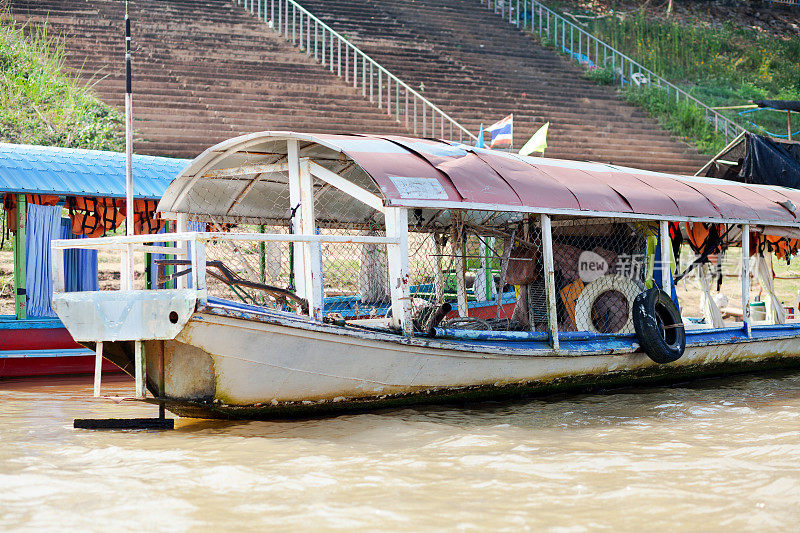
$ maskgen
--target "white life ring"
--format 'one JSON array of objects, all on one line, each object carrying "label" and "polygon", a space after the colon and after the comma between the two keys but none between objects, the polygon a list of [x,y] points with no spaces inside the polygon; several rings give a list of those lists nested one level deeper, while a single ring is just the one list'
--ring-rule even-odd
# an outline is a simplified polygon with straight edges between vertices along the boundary
[{"label": "white life ring", "polygon": [[600,334],[591,318],[591,311],[599,297],[607,292],[612,291],[621,293],[627,301],[626,316],[626,321],[622,328],[616,332],[621,334],[634,333],[634,329],[632,313],[632,307],[635,297],[644,290],[634,281],[622,275],[613,274],[603,276],[586,285],[581,292],[576,302],[575,309],[575,321],[577,330]]}]

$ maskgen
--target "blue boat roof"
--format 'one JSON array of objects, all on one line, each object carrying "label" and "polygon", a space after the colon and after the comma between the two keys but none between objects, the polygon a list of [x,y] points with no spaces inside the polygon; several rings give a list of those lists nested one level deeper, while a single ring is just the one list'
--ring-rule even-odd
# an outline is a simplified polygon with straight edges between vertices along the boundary
[{"label": "blue boat roof", "polygon": [[[125,177],[126,159],[124,153],[80,149],[0,143],[0,193],[7,192],[38,194],[115,197],[126,197]],[[169,184],[189,164],[191,160],[139,155],[133,155],[133,191],[136,198],[160,199]]]}]

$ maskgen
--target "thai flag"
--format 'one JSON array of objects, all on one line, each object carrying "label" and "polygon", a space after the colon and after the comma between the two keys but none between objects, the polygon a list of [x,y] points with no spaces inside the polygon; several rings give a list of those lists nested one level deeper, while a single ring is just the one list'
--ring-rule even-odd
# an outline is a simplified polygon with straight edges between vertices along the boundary
[{"label": "thai flag", "polygon": [[512,147],[513,141],[513,114],[510,115],[486,128],[486,131],[490,133],[491,137],[490,148],[501,148]]}]

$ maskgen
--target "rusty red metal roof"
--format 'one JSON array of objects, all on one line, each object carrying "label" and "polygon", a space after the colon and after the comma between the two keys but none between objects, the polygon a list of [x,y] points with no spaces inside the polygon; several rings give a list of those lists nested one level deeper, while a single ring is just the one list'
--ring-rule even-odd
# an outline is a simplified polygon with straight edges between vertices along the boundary
[{"label": "rusty red metal roof", "polygon": [[[603,164],[521,156],[509,153],[451,144],[443,141],[396,136],[305,134],[287,132],[262,132],[229,140],[209,149],[196,159],[181,176],[192,179],[216,157],[217,166],[225,166],[219,157],[237,153],[236,144],[256,153],[259,141],[268,144],[273,155],[282,140],[297,139],[300,143],[300,156],[313,158],[326,148],[349,158],[371,177],[387,205],[432,208],[457,208],[585,214],[651,215],[655,218],[716,219],[763,223],[798,224],[795,206],[800,206],[800,191],[775,186],[751,185],[715,179],[672,175]],[[174,187],[182,187],[180,178]]]},{"label": "rusty red metal roof", "polygon": [[[757,221],[796,222],[795,213],[778,203],[789,200],[800,206],[800,191],[776,187],[755,186],[719,180],[671,175],[602,164],[529,157],[465,146],[454,146],[445,142],[398,137],[358,136],[358,140],[368,138],[372,141],[368,145],[335,136],[328,136],[349,156],[366,169],[393,205],[419,205],[421,201],[434,204],[444,199],[438,196],[423,197],[418,189],[411,195],[398,191],[390,176],[423,177],[437,180],[452,202],[454,190],[462,202],[557,210],[561,209],[691,218],[716,218]],[[423,172],[416,172],[421,160],[429,164]],[[413,165],[406,165],[412,155],[417,158]],[[398,153],[398,146],[406,151]]]}]

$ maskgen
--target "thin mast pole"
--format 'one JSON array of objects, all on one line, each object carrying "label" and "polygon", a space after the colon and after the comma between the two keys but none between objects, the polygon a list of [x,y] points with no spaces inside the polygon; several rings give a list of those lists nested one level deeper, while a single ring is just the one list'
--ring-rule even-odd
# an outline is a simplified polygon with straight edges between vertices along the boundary
[{"label": "thin mast pole", "polygon": [[127,2],[126,2],[125,25],[126,51],[125,55],[126,69],[125,119],[126,172],[126,208],[127,212],[126,231],[127,236],[133,235],[133,224],[131,223],[133,216],[133,194],[132,171],[132,152],[133,148],[132,129],[132,79],[131,56],[131,28],[130,21],[127,10]]},{"label": "thin mast pole", "polygon": [[[125,112],[125,136],[126,158],[126,235],[130,236],[134,235],[134,215],[132,154],[133,148],[132,105],[132,78],[131,55],[131,26],[128,11],[128,3],[126,0],[125,9],[125,31],[126,51],[125,55],[126,77]],[[123,275],[123,290],[131,290],[133,283],[133,262],[131,246],[128,246],[125,261],[125,271]]]}]

